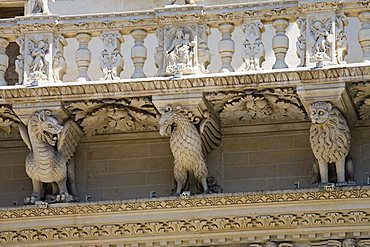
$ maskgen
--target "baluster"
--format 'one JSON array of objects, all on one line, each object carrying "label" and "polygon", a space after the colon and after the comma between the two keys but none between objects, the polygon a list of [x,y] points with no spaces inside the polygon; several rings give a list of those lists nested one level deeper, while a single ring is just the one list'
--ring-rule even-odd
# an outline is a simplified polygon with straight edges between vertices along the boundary
[{"label": "baluster", "polygon": [[244,53],[243,57],[245,66],[244,70],[248,71],[251,70],[261,70],[262,62],[265,61],[265,50],[264,45],[262,41],[262,33],[265,32],[264,24],[259,20],[254,20],[252,21],[247,21],[243,23],[243,30],[245,39],[243,43],[244,47]]},{"label": "baluster", "polygon": [[91,63],[91,52],[88,47],[89,43],[91,40],[91,35],[87,33],[80,33],[78,34],[77,34],[76,38],[79,43],[79,47],[76,52],[76,62],[78,67],[79,73],[77,80],[77,81],[82,82],[90,81],[90,79],[87,74],[89,67]]},{"label": "baluster", "polygon": [[370,62],[370,12],[364,12],[359,15],[359,18],[362,23],[362,28],[359,33],[359,42],[361,47],[363,51],[363,56],[362,61],[365,62]]},{"label": "baluster", "polygon": [[132,31],[131,34],[134,39],[135,43],[131,51],[131,57],[135,68],[134,72],[131,77],[132,78],[145,78],[146,76],[143,70],[144,65],[147,58],[147,49],[144,45],[144,41],[147,36],[147,31],[141,29],[137,29]]},{"label": "baluster", "polygon": [[230,23],[223,23],[219,25],[219,29],[222,35],[222,38],[219,43],[219,51],[221,58],[222,62],[222,66],[221,67],[220,72],[233,72],[235,71],[231,64],[232,60],[235,50],[235,46],[234,42],[231,38],[231,35],[234,30],[234,24]]},{"label": "baluster", "polygon": [[289,46],[289,40],[286,34],[286,28],[287,28],[289,24],[288,20],[284,19],[275,19],[272,24],[276,31],[276,33],[272,41],[272,48],[275,54],[276,60],[276,61],[272,68],[277,69],[288,68],[288,66],[285,61],[286,54],[288,50]]},{"label": "baluster", "polygon": [[100,35],[103,42],[103,50],[100,57],[100,66],[103,73],[103,78],[100,80],[116,80],[120,79],[120,75],[123,70],[124,62],[123,57],[121,53],[121,45],[124,41],[122,35],[118,32],[104,32]]},{"label": "baluster", "polygon": [[0,38],[0,86],[6,86],[7,84],[4,77],[6,71],[8,67],[9,61],[9,59],[5,52],[6,47],[8,46],[9,42],[8,40],[4,38]]}]

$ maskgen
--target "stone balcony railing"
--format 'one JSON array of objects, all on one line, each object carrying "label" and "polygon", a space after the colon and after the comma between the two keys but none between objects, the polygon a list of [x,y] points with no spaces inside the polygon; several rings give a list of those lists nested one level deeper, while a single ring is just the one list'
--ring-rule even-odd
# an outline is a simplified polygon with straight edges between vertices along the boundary
[{"label": "stone balcony railing", "polygon": [[370,14],[368,1],[339,1],[323,2],[294,1],[235,4],[212,6],[190,5],[168,6],[151,11],[99,14],[79,16],[35,15],[0,20],[0,85],[7,86],[4,75],[9,65],[9,59],[5,51],[10,42],[17,42],[20,49],[14,65],[18,76],[18,84],[26,86],[48,84],[52,82],[114,80],[159,76],[180,76],[190,74],[281,69],[301,67],[321,67],[340,64],[368,62],[370,58]]}]

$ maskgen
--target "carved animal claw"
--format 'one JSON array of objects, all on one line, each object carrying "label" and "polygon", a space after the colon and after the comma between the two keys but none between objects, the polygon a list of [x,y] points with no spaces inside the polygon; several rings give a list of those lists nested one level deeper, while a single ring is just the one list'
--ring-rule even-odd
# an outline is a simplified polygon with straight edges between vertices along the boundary
[{"label": "carved animal claw", "polygon": [[56,202],[70,202],[74,200],[74,197],[68,193],[66,192],[65,192],[58,194],[56,197]]}]

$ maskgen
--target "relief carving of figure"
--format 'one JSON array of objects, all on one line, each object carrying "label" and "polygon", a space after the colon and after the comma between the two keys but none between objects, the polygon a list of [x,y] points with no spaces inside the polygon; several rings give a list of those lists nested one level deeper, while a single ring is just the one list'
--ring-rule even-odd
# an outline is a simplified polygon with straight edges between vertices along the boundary
[{"label": "relief carving of figure", "polygon": [[[31,6],[31,14],[35,15],[39,14],[46,15],[50,15],[51,13],[48,6],[48,0],[30,0],[32,5]],[[51,1],[55,2],[55,0],[53,0]]]},{"label": "relief carving of figure", "polygon": [[52,201],[66,202],[75,200],[76,192],[74,181],[74,162],[72,157],[82,136],[82,132],[78,126],[71,120],[67,120],[64,125],[60,125],[56,117],[52,115],[51,111],[47,110],[42,110],[32,115],[28,122],[27,126],[20,124],[20,131],[22,138],[30,150],[26,160],[26,172],[32,180],[33,190],[31,197],[26,199],[25,202],[33,204],[39,201],[43,198],[42,191],[42,183],[51,183],[52,187]]},{"label": "relief carving of figure", "polygon": [[204,193],[210,193],[207,184],[207,179],[208,171],[206,161],[202,149],[202,142],[200,134],[194,125],[181,113],[170,109],[169,111],[165,112],[160,119],[160,134],[163,136],[170,136],[170,145],[174,158],[174,176],[177,183],[176,195],[180,195],[187,180],[189,172],[192,172],[197,181],[202,185]]},{"label": "relief carving of figure", "polygon": [[53,58],[53,78],[55,82],[61,82],[66,72],[67,67],[67,63],[65,58],[64,57],[64,47],[69,44],[68,43],[65,38],[61,35],[54,37],[53,43],[54,48],[53,53],[54,53]]},{"label": "relief carving of figure", "polygon": [[190,40],[190,34],[185,32],[181,27],[176,30],[176,34],[171,44],[166,51],[166,56],[168,63],[166,70],[168,74],[173,74],[174,72],[178,72],[189,67],[193,67],[194,65],[193,60],[194,62],[194,50],[195,42]]},{"label": "relief carving of figure", "polygon": [[46,69],[46,56],[49,52],[47,45],[47,43],[43,40],[38,41],[37,43],[30,40],[29,44],[30,54],[32,58],[32,61],[30,65],[30,78],[32,82],[34,81],[39,82],[37,81],[47,80]]},{"label": "relief carving of figure", "polygon": [[24,68],[24,51],[25,47],[24,40],[23,38],[18,38],[17,37],[16,42],[19,46],[20,49],[19,50],[20,55],[18,55],[16,60],[15,63],[15,70],[18,75],[18,83],[16,84],[23,84]]},{"label": "relief carving of figure", "polygon": [[350,144],[351,140],[350,131],[345,119],[337,108],[333,107],[331,103],[327,102],[314,102],[310,108],[310,114],[312,122],[310,130],[310,140],[311,146],[314,156],[317,160],[318,164],[318,171],[320,175],[320,179],[322,184],[330,182],[329,179],[328,166],[333,163],[335,166],[337,180],[336,182],[340,185],[346,184],[346,174],[348,182],[352,182],[353,178],[353,166],[352,162],[348,156],[350,148]]},{"label": "relief carving of figure", "polygon": [[310,46],[311,60],[316,63],[317,66],[320,67],[323,65],[323,61],[331,61],[330,54],[331,44],[333,41],[333,34],[330,33],[331,27],[331,19],[327,20],[322,22],[318,20],[314,21],[311,27],[309,34],[308,42]]}]

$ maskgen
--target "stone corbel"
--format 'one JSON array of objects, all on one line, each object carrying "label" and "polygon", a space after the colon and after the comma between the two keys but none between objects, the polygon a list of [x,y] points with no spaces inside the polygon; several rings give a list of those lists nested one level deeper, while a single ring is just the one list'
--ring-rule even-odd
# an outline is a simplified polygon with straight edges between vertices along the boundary
[{"label": "stone corbel", "polygon": [[309,116],[310,106],[313,102],[322,101],[331,102],[335,106],[342,112],[346,119],[349,126],[353,127],[357,120],[357,116],[354,104],[345,83],[327,84],[321,84],[303,85],[297,87],[297,93],[301,100]]},{"label": "stone corbel", "polygon": [[202,140],[203,151],[207,153],[213,150],[218,147],[221,142],[221,124],[218,115],[214,110],[212,104],[206,99],[202,93],[193,94],[183,94],[169,95],[153,96],[153,103],[160,113],[163,114],[169,107],[173,109],[177,109],[184,113],[192,123],[194,123],[200,133]]}]

